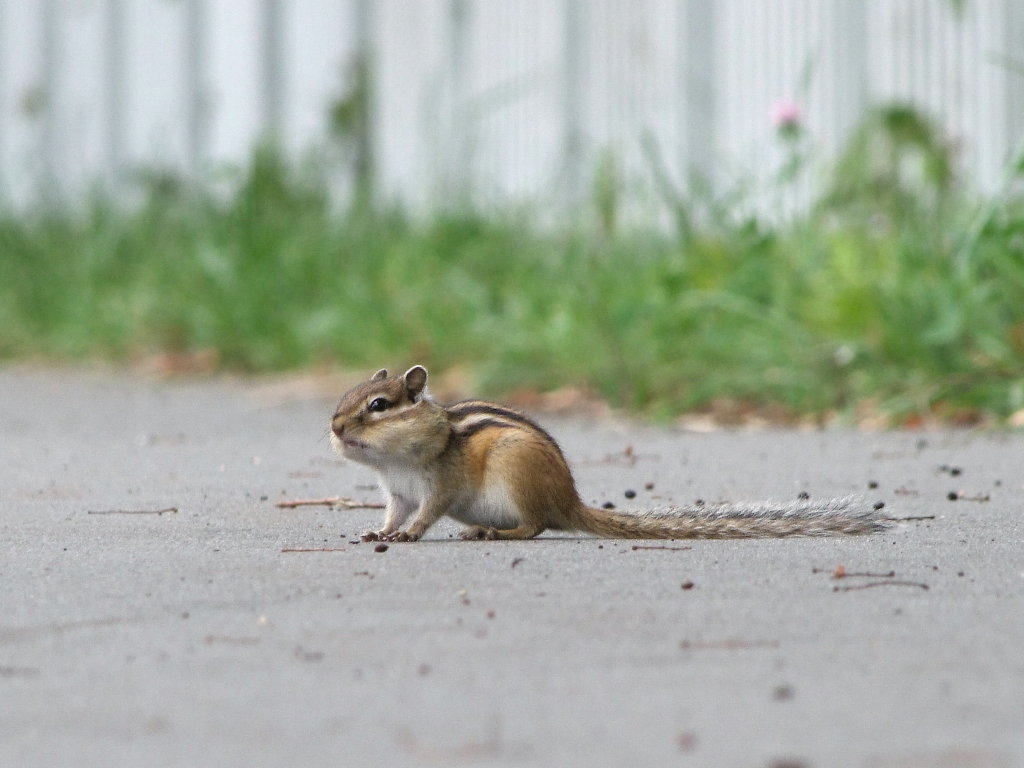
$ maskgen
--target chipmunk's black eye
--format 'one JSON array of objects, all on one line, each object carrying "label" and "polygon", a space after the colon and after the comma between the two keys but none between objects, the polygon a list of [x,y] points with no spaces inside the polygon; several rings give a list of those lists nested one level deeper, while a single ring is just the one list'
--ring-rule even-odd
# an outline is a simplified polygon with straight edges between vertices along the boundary
[{"label": "chipmunk's black eye", "polygon": [[381,397],[377,397],[370,402],[369,406],[369,410],[378,412],[383,411],[390,407],[391,403],[385,398]]}]

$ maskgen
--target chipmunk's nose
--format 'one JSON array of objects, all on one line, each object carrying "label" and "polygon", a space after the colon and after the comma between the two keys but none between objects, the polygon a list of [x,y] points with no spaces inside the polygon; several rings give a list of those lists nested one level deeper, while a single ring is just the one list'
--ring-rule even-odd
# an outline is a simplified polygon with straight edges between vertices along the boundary
[{"label": "chipmunk's nose", "polygon": [[338,417],[333,417],[331,428],[333,433],[339,438],[343,437],[344,429],[344,422]]}]

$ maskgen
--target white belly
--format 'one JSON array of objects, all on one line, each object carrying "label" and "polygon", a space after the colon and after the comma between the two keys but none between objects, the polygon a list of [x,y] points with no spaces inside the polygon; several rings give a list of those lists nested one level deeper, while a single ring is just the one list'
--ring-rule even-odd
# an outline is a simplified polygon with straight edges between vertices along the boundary
[{"label": "white belly", "polygon": [[491,482],[486,492],[479,493],[460,504],[455,505],[448,513],[452,518],[469,525],[478,525],[501,529],[516,528],[520,522],[520,516],[510,496],[501,482]]},{"label": "white belly", "polygon": [[[503,483],[493,477],[488,484],[488,490],[472,495],[468,495],[456,500],[445,512],[449,517],[468,525],[478,525],[501,529],[516,528],[520,522],[520,516]],[[432,493],[422,474],[400,469],[389,468],[378,472],[381,484],[399,505],[407,509],[407,514],[417,511]]]}]

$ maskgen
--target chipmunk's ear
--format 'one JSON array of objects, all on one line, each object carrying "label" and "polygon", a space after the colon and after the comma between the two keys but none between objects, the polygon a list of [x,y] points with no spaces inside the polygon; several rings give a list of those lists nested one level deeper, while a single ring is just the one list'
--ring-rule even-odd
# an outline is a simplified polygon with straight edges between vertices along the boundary
[{"label": "chipmunk's ear", "polygon": [[427,378],[427,371],[422,365],[416,365],[411,368],[405,373],[404,378],[405,384],[409,395],[411,399],[416,400],[425,389]]},{"label": "chipmunk's ear", "polygon": [[387,370],[382,368],[375,373],[371,378],[370,381],[375,382],[383,380],[387,377]]}]

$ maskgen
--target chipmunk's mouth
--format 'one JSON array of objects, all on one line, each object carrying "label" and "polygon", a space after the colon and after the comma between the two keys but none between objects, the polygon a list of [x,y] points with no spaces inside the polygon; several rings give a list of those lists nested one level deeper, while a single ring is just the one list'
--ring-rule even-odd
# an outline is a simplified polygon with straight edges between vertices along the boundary
[{"label": "chipmunk's mouth", "polygon": [[346,437],[339,434],[339,430],[333,430],[333,434],[331,434],[331,443],[334,450],[341,454],[351,454],[355,452],[364,452],[370,447],[362,441],[352,437]]}]

